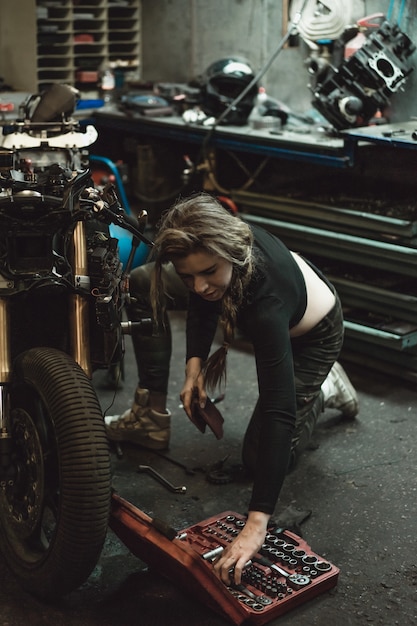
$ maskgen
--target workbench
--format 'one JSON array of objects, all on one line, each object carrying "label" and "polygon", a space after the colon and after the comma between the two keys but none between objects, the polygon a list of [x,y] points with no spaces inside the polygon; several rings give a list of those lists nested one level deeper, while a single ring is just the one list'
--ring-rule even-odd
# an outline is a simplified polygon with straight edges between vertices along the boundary
[{"label": "workbench", "polygon": [[[309,128],[304,124],[297,129],[284,130],[255,129],[248,125],[242,126],[216,126],[215,132],[209,141],[219,149],[289,160],[304,163],[314,163],[337,168],[344,168],[353,164],[355,144],[349,137],[331,137],[313,125]],[[200,124],[186,124],[181,116],[153,117],[132,113],[124,113],[111,108],[96,111],[93,116],[94,123],[100,132],[112,131],[140,138],[146,136],[187,144],[201,145],[210,133],[210,126],[206,127]]]}]

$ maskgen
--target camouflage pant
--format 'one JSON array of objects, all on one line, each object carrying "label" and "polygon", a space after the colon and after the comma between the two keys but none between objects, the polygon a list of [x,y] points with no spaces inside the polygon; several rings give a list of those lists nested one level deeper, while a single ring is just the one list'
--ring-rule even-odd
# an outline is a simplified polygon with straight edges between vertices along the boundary
[{"label": "camouflage pant", "polygon": [[[139,331],[132,331],[132,339],[138,370],[139,386],[156,392],[167,393],[172,346],[171,330],[168,317],[165,318],[165,329],[155,329],[152,336],[147,336]],[[134,269],[131,274],[130,283],[130,293],[132,297],[132,302],[127,308],[130,321],[138,321],[147,317],[152,317],[152,310],[150,302],[150,290],[151,274],[154,264],[148,263]],[[163,266],[162,276],[166,298],[166,310],[186,310],[188,303],[188,291],[172,266]]]}]

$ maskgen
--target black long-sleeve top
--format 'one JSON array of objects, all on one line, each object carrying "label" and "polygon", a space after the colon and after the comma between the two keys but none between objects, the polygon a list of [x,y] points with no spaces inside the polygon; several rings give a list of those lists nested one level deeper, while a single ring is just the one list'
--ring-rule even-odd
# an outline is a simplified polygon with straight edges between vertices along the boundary
[{"label": "black long-sleeve top", "polygon": [[[296,412],[296,401],[292,351],[289,330],[301,320],[306,309],[307,301],[306,287],[302,273],[290,252],[277,237],[258,227],[252,226],[256,256],[256,268],[247,289],[244,301],[238,312],[237,325],[253,345],[257,371],[261,417],[261,434],[253,489],[249,509],[272,514],[280,492],[288,464]],[[219,302],[210,302],[191,292],[187,320],[187,360],[192,357],[207,359],[216,330],[219,313]]]}]

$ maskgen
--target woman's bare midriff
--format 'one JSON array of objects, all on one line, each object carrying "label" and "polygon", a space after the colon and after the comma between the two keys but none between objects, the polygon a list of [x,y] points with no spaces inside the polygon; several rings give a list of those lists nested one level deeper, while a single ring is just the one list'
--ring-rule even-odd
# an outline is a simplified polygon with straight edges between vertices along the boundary
[{"label": "woman's bare midriff", "polygon": [[307,295],[307,305],[305,313],[299,323],[290,330],[290,336],[295,337],[305,334],[315,326],[328,314],[335,304],[335,296],[329,287],[319,276],[297,253],[291,252],[301,271],[305,280]]}]

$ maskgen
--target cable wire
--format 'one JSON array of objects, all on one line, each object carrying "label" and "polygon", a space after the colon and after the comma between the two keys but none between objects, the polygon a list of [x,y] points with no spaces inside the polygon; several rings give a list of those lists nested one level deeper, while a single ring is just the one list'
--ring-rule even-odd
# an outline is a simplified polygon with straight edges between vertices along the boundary
[{"label": "cable wire", "polygon": [[[406,0],[401,0],[401,2],[398,13],[397,21],[397,25],[399,26],[401,22],[403,15],[404,9],[406,4]],[[390,0],[389,9],[388,7],[387,16],[387,20],[390,21],[393,19],[393,15],[394,7],[396,4],[396,0]]]}]

